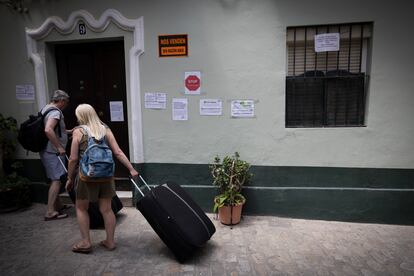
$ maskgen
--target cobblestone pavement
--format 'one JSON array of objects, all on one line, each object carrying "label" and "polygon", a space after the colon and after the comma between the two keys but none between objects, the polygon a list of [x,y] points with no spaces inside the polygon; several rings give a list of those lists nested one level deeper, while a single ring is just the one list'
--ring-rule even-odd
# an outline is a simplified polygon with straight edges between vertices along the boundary
[{"label": "cobblestone pavement", "polygon": [[46,206],[42,204],[34,204],[29,209],[0,215],[0,275],[7,275],[197,275],[392,275],[414,275],[414,226],[382,225],[294,219],[264,216],[245,216],[240,224],[232,228],[222,225],[213,219],[217,231],[210,241],[185,264],[177,263],[172,255],[153,231],[140,213],[132,207],[124,208],[117,219],[116,241],[118,246],[115,251],[109,252],[97,245],[105,237],[104,230],[92,230],[93,252],[88,255],[71,253],[71,246],[78,240],[79,235],[74,208],[69,209],[69,218],[45,222],[43,216]]}]

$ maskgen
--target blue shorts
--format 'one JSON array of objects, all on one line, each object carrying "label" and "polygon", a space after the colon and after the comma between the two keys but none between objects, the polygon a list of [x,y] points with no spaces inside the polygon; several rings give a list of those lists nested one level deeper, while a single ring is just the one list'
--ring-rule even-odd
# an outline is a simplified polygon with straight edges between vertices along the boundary
[{"label": "blue shorts", "polygon": [[64,161],[66,161],[64,156],[57,156],[56,153],[51,153],[44,151],[43,151],[39,153],[39,154],[47,176],[51,181],[55,181],[60,180],[61,176],[62,176],[67,173],[66,172],[64,168],[58,159],[60,157],[64,164],[67,163]]}]

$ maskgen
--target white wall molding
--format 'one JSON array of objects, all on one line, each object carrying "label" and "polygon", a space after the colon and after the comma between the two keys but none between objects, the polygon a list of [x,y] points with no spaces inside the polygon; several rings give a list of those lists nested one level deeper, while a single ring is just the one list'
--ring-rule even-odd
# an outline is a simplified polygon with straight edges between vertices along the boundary
[{"label": "white wall molding", "polygon": [[130,104],[131,120],[129,126],[131,132],[132,144],[132,150],[131,161],[135,163],[144,163],[142,124],[141,97],[140,84],[139,57],[144,51],[144,35],[143,17],[136,19],[126,19],[119,11],[112,9],[107,9],[97,21],[88,11],[80,10],[71,13],[67,22],[56,16],[52,16],[46,19],[42,25],[36,29],[30,29],[26,28],[26,41],[28,58],[34,65],[36,96],[37,105],[39,110],[47,103],[48,97],[47,77],[46,72],[45,62],[38,51],[37,46],[38,41],[47,37],[53,29],[62,35],[67,35],[72,33],[80,21],[84,22],[93,32],[104,32],[112,21],[115,24],[121,29],[133,33],[134,44],[129,51],[129,91],[126,92],[129,94]]}]

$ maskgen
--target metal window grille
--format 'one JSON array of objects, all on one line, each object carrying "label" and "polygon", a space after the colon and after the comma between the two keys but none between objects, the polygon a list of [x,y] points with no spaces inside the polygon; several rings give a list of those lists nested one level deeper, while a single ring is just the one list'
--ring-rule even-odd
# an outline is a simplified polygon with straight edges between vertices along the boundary
[{"label": "metal window grille", "polygon": [[[296,27],[288,27],[287,32],[287,52],[286,101],[286,127],[332,127],[355,126],[364,126],[365,116],[365,103],[368,78],[368,62],[370,54],[370,48],[372,28],[372,23],[353,23],[351,24],[327,25]],[[315,35],[325,33],[339,33],[339,51],[315,52]]]}]

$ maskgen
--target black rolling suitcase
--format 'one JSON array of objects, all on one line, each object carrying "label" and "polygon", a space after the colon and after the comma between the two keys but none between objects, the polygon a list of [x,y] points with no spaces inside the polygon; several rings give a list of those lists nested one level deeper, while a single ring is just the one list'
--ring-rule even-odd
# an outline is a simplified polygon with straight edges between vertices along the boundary
[{"label": "black rolling suitcase", "polygon": [[[90,201],[88,210],[90,221],[90,228],[93,229],[100,228],[104,227],[104,221],[102,215],[99,210],[99,207],[98,202],[91,202]],[[115,215],[123,208],[123,205],[121,201],[117,195],[115,195],[112,199],[111,206],[113,211]],[[74,186],[72,190],[68,192],[70,198],[74,205],[76,202],[76,188],[77,180],[74,181]],[[66,172],[67,173],[67,169],[59,155],[58,158],[60,161]],[[66,183],[65,179],[67,179],[67,174],[66,175],[61,182]],[[67,155],[66,158],[67,160]]]},{"label": "black rolling suitcase", "polygon": [[131,179],[136,188],[143,197],[137,202],[136,207],[143,215],[157,234],[173,253],[179,262],[183,262],[191,256],[196,250],[204,245],[212,236],[216,230],[214,225],[204,212],[179,185],[172,182],[168,182],[151,189],[140,175],[140,178],[148,190],[145,194],[143,192],[133,179]]}]

